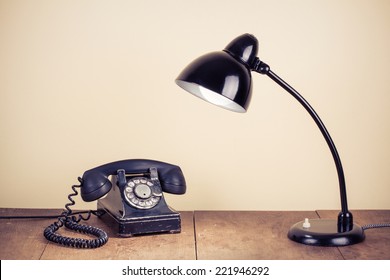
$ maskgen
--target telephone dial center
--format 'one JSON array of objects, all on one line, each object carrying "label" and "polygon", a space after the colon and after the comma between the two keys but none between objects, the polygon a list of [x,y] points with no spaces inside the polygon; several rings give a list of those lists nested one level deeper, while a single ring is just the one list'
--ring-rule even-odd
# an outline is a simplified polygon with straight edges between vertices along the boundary
[{"label": "telephone dial center", "polygon": [[151,196],[152,192],[149,186],[148,186],[144,184],[140,184],[135,187],[134,192],[137,197],[145,199],[145,198],[149,198]]}]

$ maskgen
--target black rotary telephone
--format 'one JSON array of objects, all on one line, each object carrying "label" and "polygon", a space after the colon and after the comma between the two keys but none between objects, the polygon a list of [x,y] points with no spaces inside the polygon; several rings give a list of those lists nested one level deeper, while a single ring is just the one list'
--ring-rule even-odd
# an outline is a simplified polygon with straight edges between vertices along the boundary
[{"label": "black rotary telephone", "polygon": [[[113,162],[86,171],[79,180],[81,184],[72,186],[74,193],[68,197],[71,202],[64,207],[68,210],[63,212],[59,220],[46,228],[43,234],[47,239],[65,246],[81,248],[95,248],[104,245],[108,239],[107,235],[102,229],[78,223],[82,220],[89,219],[91,213],[99,216],[104,221],[117,230],[119,236],[127,237],[135,235],[164,232],[175,233],[181,231],[181,223],[180,214],[172,209],[166,204],[163,193],[182,194],[186,193],[186,182],[180,167],[160,161],[141,159],[133,159]],[[81,214],[77,220],[69,206],[76,204],[71,197],[79,194],[76,190],[79,186],[82,199],[87,202],[97,200],[97,211],[91,211],[86,219]],[[64,225],[76,231],[96,236],[96,239],[85,239],[65,237],[55,232]]]}]

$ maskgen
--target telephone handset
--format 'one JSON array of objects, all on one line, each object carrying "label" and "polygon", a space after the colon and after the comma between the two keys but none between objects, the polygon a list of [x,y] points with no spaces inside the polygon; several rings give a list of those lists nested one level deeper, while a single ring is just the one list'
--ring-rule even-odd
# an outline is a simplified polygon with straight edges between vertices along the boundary
[{"label": "telephone handset", "polygon": [[[108,235],[102,230],[98,228],[79,224],[81,219],[85,220],[89,218],[91,214],[96,214],[105,222],[116,230],[119,236],[127,237],[135,235],[166,232],[175,233],[181,231],[181,223],[180,214],[172,209],[166,204],[163,193],[182,194],[186,193],[186,182],[180,167],[167,163],[153,160],[141,159],[129,159],[105,164],[84,172],[83,176],[79,179],[80,185],[71,187],[75,193],[68,196],[71,202],[64,206],[66,208],[59,220],[45,229],[44,236],[49,240],[67,246],[82,248],[95,248],[104,245],[108,239]],[[76,187],[80,188],[82,199],[87,202],[97,200],[97,211],[91,211],[86,219],[80,215],[77,220],[69,207],[75,204],[72,197],[78,194]],[[64,237],[55,232],[64,225],[79,232],[95,235],[97,239],[85,239]]]},{"label": "telephone handset", "polygon": [[149,173],[151,166],[158,171],[158,178],[154,178],[160,180],[163,191],[174,194],[184,194],[186,190],[186,183],[180,167],[170,164],[153,160],[137,159],[132,160],[126,160],[114,162],[97,167],[87,171],[83,175],[82,179],[81,194],[83,200],[88,202],[99,199],[110,191],[112,187],[112,182],[107,178],[111,175],[117,175],[118,171],[123,170],[125,174],[145,174]]}]

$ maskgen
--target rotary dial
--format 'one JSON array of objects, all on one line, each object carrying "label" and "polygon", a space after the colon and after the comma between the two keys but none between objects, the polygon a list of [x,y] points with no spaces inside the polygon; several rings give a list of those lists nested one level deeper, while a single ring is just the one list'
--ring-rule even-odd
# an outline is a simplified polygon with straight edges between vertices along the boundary
[{"label": "rotary dial", "polygon": [[152,180],[142,177],[135,177],[137,178],[130,179],[124,189],[124,196],[128,203],[134,207],[140,209],[148,209],[152,208],[157,205],[161,198],[162,194],[159,186],[155,185]]}]

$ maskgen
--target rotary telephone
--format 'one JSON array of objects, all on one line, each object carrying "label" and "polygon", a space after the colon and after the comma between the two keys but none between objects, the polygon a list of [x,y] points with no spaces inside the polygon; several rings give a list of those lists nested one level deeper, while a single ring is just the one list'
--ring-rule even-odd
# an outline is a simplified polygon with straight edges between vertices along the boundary
[{"label": "rotary telephone", "polygon": [[[160,161],[141,159],[132,159],[108,163],[86,171],[79,180],[80,184],[72,186],[74,193],[67,196],[71,202],[65,205],[65,210],[56,222],[47,227],[44,232],[44,236],[49,240],[65,246],[81,248],[96,248],[105,244],[108,240],[107,233],[98,228],[78,223],[82,220],[88,220],[92,213],[98,216],[117,231],[119,236],[126,237],[143,234],[166,232],[172,233],[181,232],[181,223],[180,214],[172,209],[166,204],[163,193],[182,194],[186,193],[186,182],[180,167]],[[72,197],[78,194],[76,188],[80,188],[82,200],[88,202],[97,200],[97,211],[89,211],[87,218],[80,216],[76,218],[70,207],[75,204]],[[65,237],[55,232],[64,225],[68,228],[85,234],[94,235],[96,239],[86,239]]]}]

